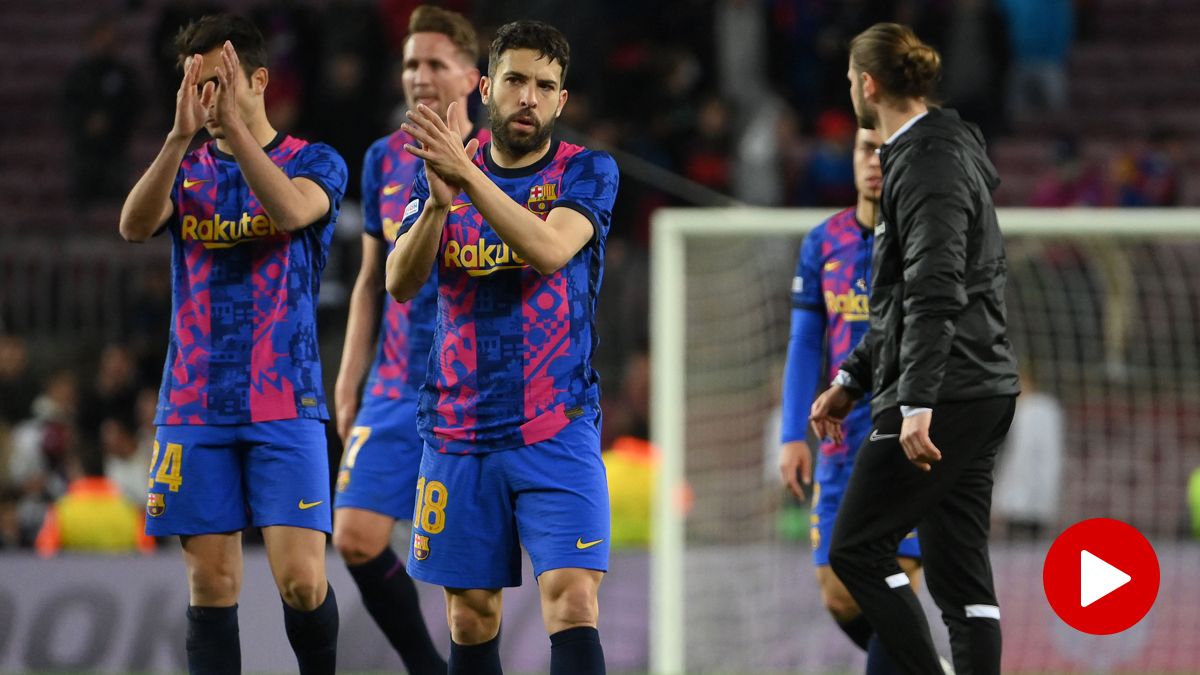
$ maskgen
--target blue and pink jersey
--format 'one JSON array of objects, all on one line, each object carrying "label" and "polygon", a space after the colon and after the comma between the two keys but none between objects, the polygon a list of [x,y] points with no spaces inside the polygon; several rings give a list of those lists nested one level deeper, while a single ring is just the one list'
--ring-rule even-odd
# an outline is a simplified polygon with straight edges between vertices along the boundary
[{"label": "blue and pink jersey", "polygon": [[[364,401],[375,398],[417,400],[420,388],[424,384],[429,354],[433,340],[433,323],[437,305],[436,275],[431,275],[430,280],[411,301],[399,303],[384,295],[378,351],[363,393]],[[365,157],[363,173],[363,196],[364,232],[387,244],[389,253],[394,246],[401,225],[404,208],[411,201],[414,183],[423,166],[423,161],[404,150],[405,143],[415,143],[411,136],[402,131],[397,131],[372,143]],[[484,143],[490,138],[490,132],[478,129],[472,136]]]},{"label": "blue and pink jersey", "polygon": [[[827,370],[825,381],[831,381],[842,363],[866,333],[869,326],[868,302],[870,286],[873,232],[858,223],[853,207],[834,215],[808,233],[803,242],[792,291],[793,307],[823,312],[825,319],[825,349],[824,360]],[[870,426],[869,395],[862,398],[845,422],[847,429],[864,429]],[[825,456],[845,456],[856,450],[845,443],[838,444],[828,439],[822,442],[821,451]]]},{"label": "blue and pink jersey", "polygon": [[316,332],[316,309],[321,275],[347,180],[346,162],[330,147],[279,134],[264,151],[290,178],[303,177],[318,183],[328,194],[331,209],[320,220],[295,233],[279,231],[249,188],[234,157],[224,153],[211,141],[185,156],[172,189],[174,211],[166,226],[172,236],[173,314],[170,340],[155,423],[159,425],[227,425],[300,418],[327,419]]},{"label": "blue and pink jersey", "polygon": [[[482,146],[473,160],[508,196],[544,220],[555,207],[571,208],[585,216],[595,228],[594,236],[563,268],[548,276],[541,275],[510,249],[461,193],[454,201],[442,234],[435,266],[438,288],[438,310],[426,381],[421,393],[418,426],[427,444],[441,452],[463,454],[506,450],[547,440],[599,400],[599,381],[591,362],[597,341],[594,323],[595,303],[602,279],[603,256],[619,179],[616,163],[609,155],[555,140],[544,158],[529,167],[507,170],[492,163],[489,146]],[[417,220],[428,195],[428,183],[422,171],[404,213],[404,231]]]}]

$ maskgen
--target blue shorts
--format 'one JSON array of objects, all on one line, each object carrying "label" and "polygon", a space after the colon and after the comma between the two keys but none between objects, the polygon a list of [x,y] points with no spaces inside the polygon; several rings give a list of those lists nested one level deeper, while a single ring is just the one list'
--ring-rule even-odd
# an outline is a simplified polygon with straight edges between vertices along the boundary
[{"label": "blue shorts", "polygon": [[[838,509],[840,505],[854,465],[852,458],[838,457],[834,458],[822,456],[819,460],[814,481],[813,509],[811,514],[810,539],[813,549],[814,564],[818,566],[828,566],[830,543]],[[917,532],[914,528],[901,542],[898,548],[897,556],[920,560],[921,556]],[[855,450],[867,438],[865,433],[847,439]]]},{"label": "blue shorts", "polygon": [[551,569],[578,568],[607,571],[610,545],[610,514],[607,478],[600,450],[599,413],[593,410],[567,424],[554,438],[519,448],[482,454],[460,455],[439,453],[426,443],[417,484],[418,504],[408,562],[409,574],[421,581],[450,588],[489,589],[521,585],[521,545],[529,552],[536,577]]},{"label": "blue shorts", "polygon": [[309,419],[294,419],[238,425],[159,425],[149,475],[146,532],[152,536],[209,534],[238,531],[252,524],[257,527],[284,525],[331,532],[328,455],[324,421]]},{"label": "blue shorts", "polygon": [[336,483],[335,508],[351,507],[368,510],[402,520],[412,518],[417,478],[424,446],[416,427],[416,401],[375,397],[368,400],[359,412],[344,452]]}]

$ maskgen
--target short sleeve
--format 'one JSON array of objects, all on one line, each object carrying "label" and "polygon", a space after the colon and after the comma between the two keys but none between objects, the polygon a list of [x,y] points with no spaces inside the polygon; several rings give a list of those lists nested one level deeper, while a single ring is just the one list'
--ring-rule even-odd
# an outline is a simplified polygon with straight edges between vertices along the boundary
[{"label": "short sleeve", "polygon": [[348,185],[348,170],[344,160],[330,145],[315,143],[304,146],[290,165],[290,174],[292,178],[306,178],[315,182],[326,191],[330,204],[330,208],[326,218],[316,222],[323,225],[335,222]]},{"label": "short sleeve", "polygon": [[619,172],[615,160],[607,153],[586,151],[568,160],[561,184],[561,192],[554,204],[554,208],[565,207],[581,213],[591,222],[595,231],[594,239],[605,239],[610,228],[613,208],[619,183]]},{"label": "short sleeve", "polygon": [[813,230],[805,238],[801,246],[796,272],[792,284],[792,302],[794,308],[825,311],[825,307],[822,293],[820,272],[821,268],[819,230]]},{"label": "short sleeve", "polygon": [[366,152],[364,159],[361,183],[361,193],[363,216],[363,225],[365,233],[379,239],[383,239],[383,227],[380,209],[380,200],[381,178],[385,144],[381,141],[377,141]]},{"label": "short sleeve", "polygon": [[187,164],[182,162],[180,167],[177,171],[170,193],[171,197],[172,210],[166,221],[154,232],[152,236],[156,237],[168,230],[174,231],[179,223],[180,202],[179,200],[182,193],[182,183],[185,177],[185,171],[184,166]]},{"label": "short sleeve", "polygon": [[423,166],[417,173],[412,188],[410,201],[405,206],[402,217],[402,223],[397,235],[398,238],[409,231],[419,217],[429,196],[428,180]]}]

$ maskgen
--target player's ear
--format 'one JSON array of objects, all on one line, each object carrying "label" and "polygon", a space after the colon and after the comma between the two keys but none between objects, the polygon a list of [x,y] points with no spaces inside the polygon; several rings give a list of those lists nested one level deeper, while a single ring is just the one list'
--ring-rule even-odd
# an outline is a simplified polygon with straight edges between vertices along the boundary
[{"label": "player's ear", "polygon": [[560,116],[563,110],[568,99],[568,91],[564,89],[561,89],[559,95],[559,99],[555,115],[556,118]]},{"label": "player's ear", "polygon": [[262,95],[267,87],[269,80],[269,73],[266,67],[260,67],[253,72],[250,79],[252,92],[257,95]]},{"label": "player's ear", "polygon": [[485,105],[489,102],[491,83],[489,76],[482,76],[479,82],[479,89],[482,101]]},{"label": "player's ear", "polygon": [[862,88],[863,98],[870,100],[874,100],[879,93],[879,88],[877,80],[868,72],[863,72],[858,75],[862,78],[863,84]]}]

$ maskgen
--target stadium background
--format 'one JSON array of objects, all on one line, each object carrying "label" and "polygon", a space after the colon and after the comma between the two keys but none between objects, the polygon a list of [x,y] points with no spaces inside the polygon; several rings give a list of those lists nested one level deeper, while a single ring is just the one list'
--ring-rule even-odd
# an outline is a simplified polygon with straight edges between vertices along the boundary
[{"label": "stadium background", "polygon": [[[558,126],[564,136],[615,151],[623,171],[600,306],[600,368],[605,386],[605,445],[648,434],[649,248],[652,214],[662,207],[747,205],[840,208],[853,203],[844,44],[858,31],[878,20],[903,20],[940,49],[947,65],[942,97],[984,128],[1004,182],[996,196],[999,206],[1174,207],[1200,205],[1200,82],[1194,75],[1200,64],[1200,7],[1188,0],[744,0],[642,1],[461,0],[442,3],[475,21],[484,53],[494,27],[516,17],[542,18],[562,28],[571,41],[570,102]],[[78,457],[102,452],[115,473],[146,460],[148,423],[166,344],[170,297],[166,241],[127,246],[115,232],[120,199],[157,150],[170,123],[178,75],[166,41],[188,17],[222,7],[253,15],[272,45],[268,111],[278,129],[334,145],[353,167],[349,199],[357,199],[357,167],[369,142],[392,128],[403,103],[396,60],[413,0],[304,2],[105,0],[6,0],[0,14],[0,333],[0,670],[42,667],[177,669],[182,638],[138,661],[135,647],[88,651],[106,624],[131,646],[151,632],[177,636],[184,576],[175,545],[166,542],[152,558],[126,561],[37,560],[30,551],[45,505],[61,493]],[[1200,463],[1199,250],[1194,241],[1182,245],[1142,244],[1131,264],[1115,264],[1102,242],[1070,242],[1028,259],[1027,305],[1044,309],[1016,319],[1027,324],[1063,314],[1079,319],[1047,349],[1023,344],[1033,377],[1067,410],[1060,509],[1034,542],[1012,541],[1006,522],[996,523],[1000,586],[1032,588],[1018,600],[1041,612],[1036,579],[1045,538],[1084,516],[1107,515],[1131,521],[1162,546],[1166,599],[1200,601],[1186,479]],[[638,670],[646,664],[646,554],[634,546],[618,554],[605,590],[607,639],[616,670]],[[325,274],[319,316],[326,379],[331,386],[343,342],[346,300],[358,266],[360,221],[355,204],[346,203]],[[1046,643],[1005,663],[1016,670],[1136,671],[1146,646],[1085,647],[1047,615]],[[814,661],[778,660],[803,671],[857,668],[820,611],[808,568],[797,564],[786,598],[805,608],[790,640],[821,653]],[[742,454],[740,464],[763,469],[752,525],[737,522],[743,537],[786,541],[804,560],[804,507],[786,503],[761,453]],[[1200,672],[1200,611],[1183,605],[1140,629],[1159,672]],[[1117,288],[1164,288],[1154,325],[1113,347],[1103,318]],[[351,657],[362,668],[393,665],[350,599]],[[506,633],[512,659],[527,671],[539,669],[544,637],[538,621]],[[269,580],[249,571],[245,588],[261,590],[264,641],[283,642]],[[721,540],[722,515],[705,511],[703,476],[696,475],[692,534]],[[259,660],[247,669],[289,669],[290,656]],[[441,625],[436,593],[426,600],[432,626]],[[1144,361],[1123,358],[1140,344],[1151,346]],[[517,615],[530,607],[517,593],[507,609]],[[786,269],[795,249],[790,246],[774,262]],[[1136,383],[1148,363],[1153,381]]]}]

